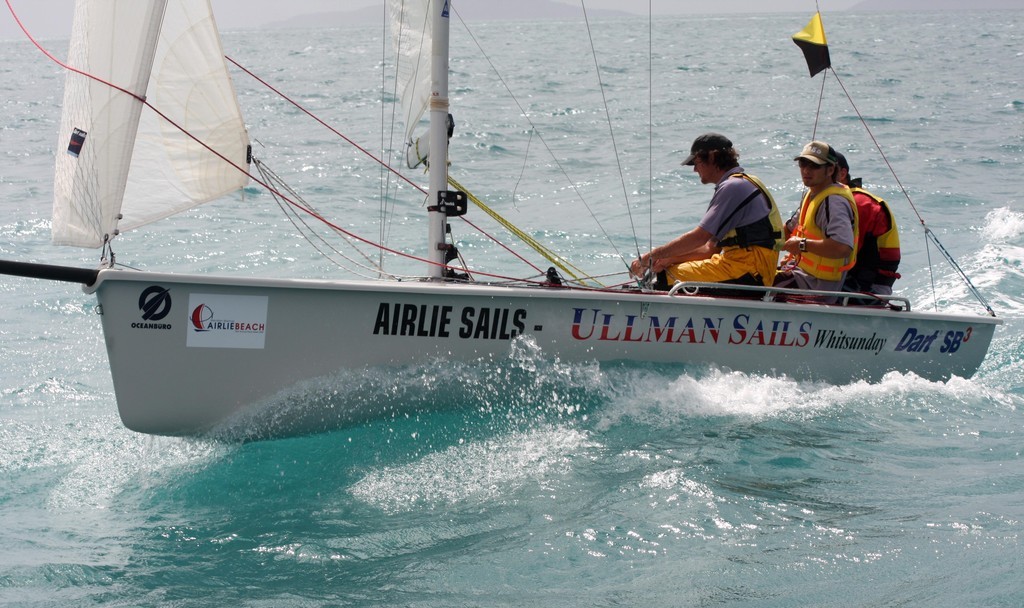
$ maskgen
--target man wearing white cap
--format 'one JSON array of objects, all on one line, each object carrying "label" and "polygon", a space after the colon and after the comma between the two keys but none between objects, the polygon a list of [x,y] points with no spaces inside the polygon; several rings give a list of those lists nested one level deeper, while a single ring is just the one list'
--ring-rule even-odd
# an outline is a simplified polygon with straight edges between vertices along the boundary
[{"label": "man wearing white cap", "polygon": [[[782,248],[790,254],[775,281],[776,286],[828,291],[841,291],[846,272],[855,264],[858,219],[856,205],[849,189],[838,182],[837,158],[831,146],[821,141],[812,141],[804,147],[800,155],[794,158],[798,163],[803,184],[808,188],[798,212],[786,223],[788,238]],[[835,301],[835,297],[824,297],[819,300],[829,304]]]},{"label": "man wearing white cap", "polygon": [[665,244],[654,248],[631,263],[630,273],[638,277],[650,270],[657,278],[656,288],[667,289],[677,281],[719,282],[746,285],[768,286],[773,284],[784,229],[777,206],[767,188],[755,177],[745,173],[738,163],[738,154],[729,139],[717,133],[706,133],[696,138],[682,166],[692,166],[704,184],[715,184],[715,191],[704,215],[696,227]]}]

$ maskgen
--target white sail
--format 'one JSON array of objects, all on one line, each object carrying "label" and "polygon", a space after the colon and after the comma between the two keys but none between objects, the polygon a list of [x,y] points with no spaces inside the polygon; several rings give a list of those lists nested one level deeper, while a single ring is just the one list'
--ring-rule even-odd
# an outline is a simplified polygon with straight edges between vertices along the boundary
[{"label": "white sail", "polygon": [[405,139],[409,142],[413,141],[413,133],[424,113],[431,95],[431,61],[432,45],[431,0],[389,0],[388,11],[397,64],[397,93],[402,105],[402,120],[405,127]]},{"label": "white sail", "polygon": [[53,222],[53,240],[54,244],[93,247],[102,245],[105,235],[112,235],[115,231],[142,104],[139,100],[106,84],[113,83],[137,95],[145,94],[166,2],[77,1],[67,63],[71,66],[106,82],[69,71],[66,81],[55,171]]},{"label": "white sail", "polygon": [[[153,3],[131,0],[78,0],[69,56],[70,66],[136,93],[143,90],[149,103],[177,124],[171,124],[132,96],[81,74],[68,74],[55,180],[53,243],[96,248],[118,232],[147,224],[216,198],[244,186],[249,176],[235,167],[246,169],[248,138],[227,69],[209,0],[165,0]],[[207,150],[196,139],[210,146],[230,162]]]}]

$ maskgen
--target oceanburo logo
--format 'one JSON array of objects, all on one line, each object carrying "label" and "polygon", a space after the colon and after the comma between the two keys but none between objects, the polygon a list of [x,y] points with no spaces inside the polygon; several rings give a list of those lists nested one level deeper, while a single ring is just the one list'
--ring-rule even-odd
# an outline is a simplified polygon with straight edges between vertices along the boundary
[{"label": "oceanburo logo", "polygon": [[172,302],[169,289],[158,286],[151,286],[143,291],[140,296],[138,304],[139,308],[142,313],[142,319],[146,321],[158,321],[163,319],[170,313]]}]

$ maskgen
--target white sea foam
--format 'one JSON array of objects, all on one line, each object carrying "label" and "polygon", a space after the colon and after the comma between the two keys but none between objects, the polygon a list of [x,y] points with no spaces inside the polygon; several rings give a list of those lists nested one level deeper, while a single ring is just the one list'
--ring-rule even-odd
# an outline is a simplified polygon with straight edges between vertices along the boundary
[{"label": "white sea foam", "polygon": [[479,441],[470,441],[425,456],[409,464],[382,467],[369,472],[348,490],[355,497],[390,512],[422,508],[441,508],[469,501],[480,502],[497,497],[515,495],[517,488],[529,483],[542,484],[545,478],[562,471],[567,463],[598,445],[585,432],[565,427],[547,427]]},{"label": "white sea foam", "polygon": [[989,211],[986,215],[982,230],[987,239],[1000,242],[1013,240],[1024,235],[1024,213],[1015,211],[1007,206]]},{"label": "white sea foam", "polygon": [[[1006,127],[1019,119],[1019,53],[1019,13],[865,13],[826,21],[839,73],[928,222],[1005,319],[979,377],[938,383],[904,375],[837,387],[773,377],[666,366],[556,366],[527,354],[517,359],[374,376],[323,378],[281,400],[285,407],[380,403],[417,412],[322,435],[241,445],[144,438],[120,428],[97,317],[67,303],[96,301],[75,286],[34,287],[26,280],[0,279],[5,314],[0,325],[0,529],[6,552],[0,570],[0,604],[417,605],[830,605],[849,597],[870,605],[1022,604],[1021,586],[1010,570],[1021,554],[1022,333],[1022,218],[1012,179],[1022,147]],[[863,127],[829,73],[822,105],[790,38],[807,20],[783,13],[657,19],[649,46],[647,20],[603,20],[592,28],[605,81],[598,86],[580,23],[481,24],[490,58],[526,106],[519,113],[462,31],[454,32],[452,172],[469,188],[590,273],[622,271],[604,232],[625,252],[672,239],[698,221],[713,191],[677,164],[699,132],[721,130],[737,143],[743,164],[768,184],[785,214],[793,211],[803,190],[792,157],[813,133],[845,149],[855,171],[896,204],[906,261],[898,288],[928,303],[932,289],[921,238]],[[0,228],[6,257],[67,265],[94,265],[98,254],[50,247],[47,232],[62,74],[26,43],[4,45]],[[254,185],[242,200],[229,198],[115,240],[119,261],[145,269],[310,277],[342,275],[295,235],[268,195]],[[356,142],[380,142],[381,33],[290,29],[231,33],[224,50],[298,97]],[[241,74],[236,83],[259,154],[328,217],[369,237],[378,234],[381,187],[376,166]],[[386,194],[398,209],[389,244],[414,253],[423,249],[422,196],[405,186]],[[473,266],[517,276],[530,271],[457,221],[452,231]],[[979,309],[951,271],[936,264],[937,299],[956,310]],[[608,145],[604,93],[619,146]],[[578,183],[602,230],[568,185]],[[653,46],[653,65],[640,57]]]}]

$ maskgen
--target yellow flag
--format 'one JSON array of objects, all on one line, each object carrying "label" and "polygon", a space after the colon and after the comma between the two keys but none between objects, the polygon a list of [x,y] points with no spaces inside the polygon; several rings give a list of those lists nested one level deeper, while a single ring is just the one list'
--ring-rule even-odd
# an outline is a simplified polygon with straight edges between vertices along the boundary
[{"label": "yellow flag", "polygon": [[803,52],[808,65],[810,76],[814,76],[831,65],[827,42],[822,23],[820,13],[816,13],[804,29],[792,36],[793,40]]}]

